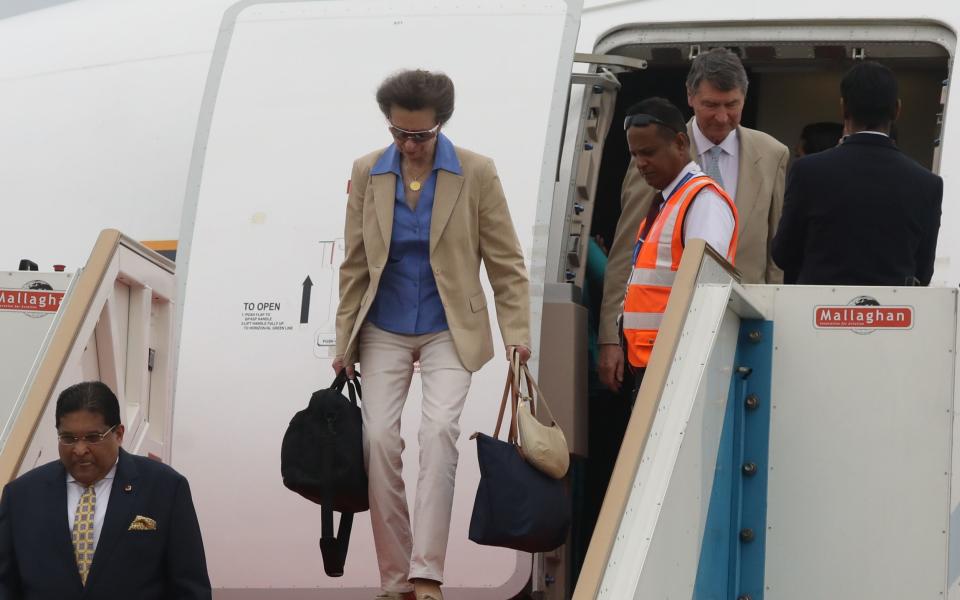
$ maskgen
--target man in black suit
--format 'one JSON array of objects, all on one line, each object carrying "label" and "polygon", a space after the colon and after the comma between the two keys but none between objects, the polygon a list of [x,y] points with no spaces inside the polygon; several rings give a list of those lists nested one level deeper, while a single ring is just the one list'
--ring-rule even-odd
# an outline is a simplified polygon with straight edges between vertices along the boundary
[{"label": "man in black suit", "polygon": [[56,414],[60,459],[32,470],[5,486],[0,504],[0,600],[208,600],[212,597],[199,526],[186,479],[168,466],[146,458],[129,454],[120,447],[124,432],[116,396],[103,382],[84,382],[65,389],[57,399]]},{"label": "man in black suit", "polygon": [[841,82],[841,106],[847,135],[838,147],[798,159],[788,175],[782,219],[772,245],[772,257],[785,273],[784,283],[836,285],[928,285],[931,280],[941,213],[943,180],[903,154],[889,138],[890,127],[900,112],[897,84],[891,70],[877,63],[865,62],[850,69]]}]

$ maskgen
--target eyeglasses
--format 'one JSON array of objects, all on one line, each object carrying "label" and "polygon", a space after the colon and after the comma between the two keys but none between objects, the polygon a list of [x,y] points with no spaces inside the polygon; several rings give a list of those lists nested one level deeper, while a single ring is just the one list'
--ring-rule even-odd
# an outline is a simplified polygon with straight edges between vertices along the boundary
[{"label": "eyeglasses", "polygon": [[415,143],[424,143],[434,138],[438,134],[440,127],[439,123],[428,130],[412,131],[403,129],[390,124],[388,128],[394,138],[399,142],[412,141]]},{"label": "eyeglasses", "polygon": [[86,444],[91,445],[96,445],[102,442],[118,425],[114,425],[106,431],[102,433],[90,433],[80,436],[72,434],[62,433],[58,433],[58,440],[61,445],[72,446],[82,441]]},{"label": "eyeglasses", "polygon": [[677,128],[652,115],[646,114],[635,114],[626,117],[624,121],[624,131],[626,131],[633,126],[638,126],[642,127],[652,124],[656,124],[661,125],[677,133],[682,133]]}]

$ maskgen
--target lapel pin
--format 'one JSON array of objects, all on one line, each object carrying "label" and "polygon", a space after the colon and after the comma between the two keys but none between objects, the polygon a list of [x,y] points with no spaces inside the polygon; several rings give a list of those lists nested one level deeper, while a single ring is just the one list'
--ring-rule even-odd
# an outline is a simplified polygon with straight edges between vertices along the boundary
[{"label": "lapel pin", "polygon": [[133,490],[133,486],[129,484],[127,484],[123,489],[124,492],[128,493],[132,491]]}]

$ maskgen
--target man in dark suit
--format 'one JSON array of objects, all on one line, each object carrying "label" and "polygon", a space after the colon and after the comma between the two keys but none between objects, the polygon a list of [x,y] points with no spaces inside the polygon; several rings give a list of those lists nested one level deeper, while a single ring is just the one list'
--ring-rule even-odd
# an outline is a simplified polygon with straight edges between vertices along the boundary
[{"label": "man in dark suit", "polygon": [[865,62],[853,67],[844,77],[841,84],[841,105],[847,136],[838,147],[801,158],[795,162],[787,179],[783,216],[773,243],[772,256],[785,273],[785,283],[836,285],[928,285],[931,280],[941,213],[943,180],[903,154],[889,138],[890,129],[901,108],[896,80],[889,69],[877,63]]},{"label": "man in dark suit", "polygon": [[121,447],[124,432],[116,396],[103,382],[84,382],[65,389],[57,399],[56,414],[60,459],[32,470],[5,486],[0,504],[0,600],[208,600],[212,597],[199,526],[186,479],[165,464],[127,453]]}]

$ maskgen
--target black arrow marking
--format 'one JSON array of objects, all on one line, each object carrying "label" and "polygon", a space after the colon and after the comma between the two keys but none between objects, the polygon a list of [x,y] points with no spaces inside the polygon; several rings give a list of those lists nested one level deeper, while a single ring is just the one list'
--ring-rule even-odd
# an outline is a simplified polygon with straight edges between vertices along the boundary
[{"label": "black arrow marking", "polygon": [[310,302],[313,283],[309,276],[309,274],[303,282],[302,300],[301,304],[300,323],[303,324],[308,323],[309,318]]}]

